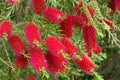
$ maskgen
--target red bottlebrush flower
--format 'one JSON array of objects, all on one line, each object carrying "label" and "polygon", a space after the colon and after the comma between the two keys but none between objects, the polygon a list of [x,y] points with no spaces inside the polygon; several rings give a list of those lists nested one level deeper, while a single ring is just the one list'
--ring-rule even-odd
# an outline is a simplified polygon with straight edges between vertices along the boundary
[{"label": "red bottlebrush flower", "polygon": [[65,34],[63,35],[69,38],[73,37],[72,36],[72,31],[73,33],[72,26],[72,22],[70,18],[69,17],[68,15],[67,18],[63,20],[60,24],[61,34]]},{"label": "red bottlebrush flower", "polygon": [[90,25],[91,26],[87,25],[84,25],[83,29],[82,30],[82,34],[84,39],[86,50],[88,54],[89,57],[93,56],[92,55],[92,51],[95,47],[96,43],[96,32],[95,28]]},{"label": "red bottlebrush flower", "polygon": [[43,14],[45,18],[49,21],[53,22],[54,23],[60,23],[62,20],[63,14],[60,10],[53,8],[50,7],[46,8],[46,9]]},{"label": "red bottlebrush flower", "polygon": [[110,31],[113,31],[114,29],[114,24],[110,21],[106,19],[103,19],[104,22],[110,27]]},{"label": "red bottlebrush flower", "polygon": [[[72,21],[72,25],[76,27],[82,28],[83,24],[88,22],[88,18],[87,21],[85,18],[72,15],[69,15],[69,19]],[[84,15],[83,14],[83,16],[84,16]]]},{"label": "red bottlebrush flower", "polygon": [[75,6],[74,10],[75,10],[78,15],[79,15],[84,12],[81,11],[81,9],[83,6],[83,2],[82,1],[78,4],[80,5]]},{"label": "red bottlebrush flower", "polygon": [[86,56],[82,54],[80,56],[80,59],[76,58],[75,57],[74,61],[79,67],[79,69],[80,67],[82,71],[83,70],[86,74],[90,74],[91,72],[95,70],[95,66],[94,63],[90,60],[91,59]]},{"label": "red bottlebrush flower", "polygon": [[25,69],[26,69],[28,63],[27,58],[26,58],[23,56],[17,56],[15,63],[15,66],[24,70]]},{"label": "red bottlebrush flower", "polygon": [[95,54],[100,54],[101,52],[101,47],[100,46],[96,44],[95,49],[94,47],[93,51]]},{"label": "red bottlebrush flower", "polygon": [[32,0],[33,7],[34,11],[37,15],[41,14],[45,9],[45,0]]},{"label": "red bottlebrush flower", "polygon": [[110,0],[108,3],[108,7],[112,9],[114,11],[111,13],[115,13],[116,9],[120,15],[120,1],[118,0]]},{"label": "red bottlebrush flower", "polygon": [[77,53],[78,53],[78,48],[77,50],[76,46],[75,46],[68,40],[69,39],[64,37],[62,40],[62,42],[64,45],[66,49],[66,51],[72,59],[73,58],[74,58]]},{"label": "red bottlebrush flower", "polygon": [[12,5],[16,5],[16,4],[20,3],[20,0],[7,0],[8,3]]},{"label": "red bottlebrush flower", "polygon": [[25,29],[25,35],[30,45],[34,46],[41,43],[42,41],[40,36],[40,32],[38,27],[35,25],[31,23],[27,25]]},{"label": "red bottlebrush flower", "polygon": [[[83,6],[84,2],[80,2],[79,5],[78,5],[74,8],[76,12],[79,16],[82,16],[84,14],[85,15],[83,11],[81,9]],[[92,8],[88,6],[87,8],[92,18],[94,18],[94,12]],[[88,17],[83,16],[86,18]]]},{"label": "red bottlebrush flower", "polygon": [[19,36],[15,35],[16,36],[11,36],[8,40],[9,43],[12,48],[16,54],[17,56],[21,56],[22,54],[22,52],[26,52],[27,51],[26,47]]},{"label": "red bottlebrush flower", "polygon": [[42,70],[46,70],[47,68],[47,63],[44,55],[41,50],[37,49],[32,49],[29,51],[30,57],[30,62],[32,66],[35,70],[36,72],[41,73]]},{"label": "red bottlebrush flower", "polygon": [[8,39],[11,35],[12,31],[12,24],[8,21],[7,20],[3,21],[0,25],[0,37],[3,37],[4,34],[7,35]]},{"label": "red bottlebrush flower", "polygon": [[45,42],[46,47],[48,48],[50,52],[54,54],[55,56],[59,56],[62,50],[63,53],[66,51],[64,45],[59,41],[60,40],[55,37],[53,35],[52,37],[48,37]]},{"label": "red bottlebrush flower", "polygon": [[114,0],[111,0],[109,1],[107,6],[110,8],[114,11],[116,11],[116,8]]},{"label": "red bottlebrush flower", "polygon": [[36,77],[32,76],[31,76],[26,79],[27,80],[37,80]]},{"label": "red bottlebrush flower", "polygon": [[66,72],[67,72],[67,61],[63,56],[61,53],[59,56],[54,56],[51,52],[47,52],[46,57],[48,65],[48,70],[51,74],[55,76],[59,75],[59,73]]},{"label": "red bottlebrush flower", "polygon": [[88,10],[92,18],[94,18],[94,14],[95,16],[93,9],[90,7],[88,7]]},{"label": "red bottlebrush flower", "polygon": [[117,9],[119,14],[120,14],[120,0],[114,0],[116,8]]}]

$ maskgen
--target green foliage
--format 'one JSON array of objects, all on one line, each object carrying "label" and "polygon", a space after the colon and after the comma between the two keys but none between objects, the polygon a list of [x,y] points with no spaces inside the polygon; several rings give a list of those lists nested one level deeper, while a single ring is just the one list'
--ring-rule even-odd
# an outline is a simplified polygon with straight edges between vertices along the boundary
[{"label": "green foliage", "polygon": [[[102,71],[99,71],[100,68],[104,62],[104,61],[109,59],[108,55],[111,54],[111,53],[120,55],[120,34],[120,15],[117,14],[117,13],[113,16],[115,17],[109,17],[108,14],[109,8],[107,8],[106,3],[107,5],[107,0],[97,0],[98,5],[93,5],[92,1],[95,1],[93,0],[83,0],[87,3],[85,4],[93,7],[97,7],[99,12],[96,11],[95,14],[96,15],[98,19],[96,21],[92,21],[90,16],[91,15],[86,12],[91,22],[89,23],[96,26],[95,27],[97,30],[97,40],[100,45],[102,48],[102,53],[99,55],[94,55],[92,58],[92,59],[96,64],[98,71],[100,72]],[[68,73],[64,73],[59,76],[52,76],[51,74],[44,72],[45,73],[44,75],[36,73],[33,69],[29,62],[26,70],[23,70],[15,68],[14,64],[16,56],[15,55],[5,38],[0,38],[0,80],[24,80],[29,76],[33,75],[36,76],[38,80],[103,80],[102,78],[99,74],[95,73],[92,75],[88,75],[83,72],[82,71],[82,70],[78,68],[72,60],[69,61],[69,65],[70,65]],[[41,37],[43,41],[44,42],[48,35],[57,36],[57,37],[61,37],[60,31],[59,28],[59,24],[54,24],[47,21],[46,20],[42,15],[35,15],[32,8],[31,1],[32,0],[22,0],[21,3],[16,6],[12,6],[5,1],[7,0],[0,0],[0,22],[6,19],[7,19],[12,22],[13,26],[13,34],[17,34],[21,36],[22,40],[24,41],[26,45],[28,45],[24,33],[24,29],[26,25],[27,24],[33,22],[39,26]],[[66,14],[76,14],[74,10],[74,8],[81,0],[46,0],[46,6],[49,6],[54,7],[61,10],[62,11]],[[74,32],[73,36],[71,40],[76,46],[79,50],[80,51],[79,54],[82,53],[86,54],[85,53],[85,47],[84,42],[82,36],[82,32],[80,29],[76,28],[74,28],[73,32]],[[116,26],[114,31],[112,32],[109,31],[109,28],[107,24],[105,23],[101,24],[97,21],[101,18],[100,16],[107,18],[111,20],[115,23]],[[45,52],[47,51],[44,45],[39,47],[43,48],[42,49],[44,53]],[[104,79],[107,80],[109,79]]]}]

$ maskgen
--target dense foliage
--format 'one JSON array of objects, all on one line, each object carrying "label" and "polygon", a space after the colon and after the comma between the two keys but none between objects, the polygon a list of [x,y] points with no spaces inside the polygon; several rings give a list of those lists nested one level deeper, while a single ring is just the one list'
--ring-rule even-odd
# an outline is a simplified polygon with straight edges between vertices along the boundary
[{"label": "dense foliage", "polygon": [[0,0],[0,58],[0,80],[105,80],[120,80],[120,61],[119,63],[120,57],[120,0]]}]

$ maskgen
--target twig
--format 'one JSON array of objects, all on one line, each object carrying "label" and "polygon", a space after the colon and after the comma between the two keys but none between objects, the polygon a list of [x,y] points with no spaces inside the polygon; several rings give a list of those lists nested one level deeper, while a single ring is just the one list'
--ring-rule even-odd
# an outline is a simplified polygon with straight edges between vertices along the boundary
[{"label": "twig", "polygon": [[7,57],[9,62],[12,67],[13,71],[14,69],[12,65],[11,59],[10,58],[6,47],[5,44],[4,37],[3,39],[3,46]]},{"label": "twig", "polygon": [[[94,20],[91,16],[89,10],[88,12],[87,4],[84,2],[83,6],[83,10],[87,17],[91,25],[95,27],[96,29],[97,27],[97,26]],[[83,1],[84,1],[85,0],[83,0]]]},{"label": "twig", "polygon": [[115,44],[120,48],[120,42],[109,30],[108,32],[112,38]]},{"label": "twig", "polygon": [[14,27],[17,27],[22,26],[27,24],[29,22],[21,22],[17,23]]},{"label": "twig", "polygon": [[1,73],[5,75],[8,75],[6,73],[1,70],[0,71]]},{"label": "twig", "polygon": [[74,77],[75,76],[72,76],[72,80],[75,80]]},{"label": "twig", "polygon": [[104,48],[102,49],[109,48],[120,48],[118,46],[114,45],[107,45],[101,48]]},{"label": "twig", "polygon": [[8,62],[7,64],[6,61],[4,61],[1,57],[0,60],[0,61],[7,65],[8,67],[12,68],[10,64],[9,66]]},{"label": "twig", "polygon": [[28,12],[30,8],[31,4],[31,0],[27,0],[25,8],[25,14],[27,18],[28,16]]},{"label": "twig", "polygon": [[3,46],[5,50],[5,52],[7,56],[8,60],[10,63],[11,65],[11,61],[7,50],[5,45],[4,38],[3,40]]},{"label": "twig", "polygon": [[36,16],[35,14],[32,19],[33,24],[34,23]]},{"label": "twig", "polygon": [[10,10],[5,19],[9,19],[8,18],[13,10],[15,6],[13,5]]},{"label": "twig", "polygon": [[95,0],[91,0],[91,4],[93,4],[91,6],[94,10],[96,14],[97,14],[99,19],[103,19],[103,17],[100,10],[98,6],[98,2]]},{"label": "twig", "polygon": [[46,36],[45,34],[44,41],[46,39],[48,32],[47,34],[47,30],[44,24],[39,20],[36,20],[43,26],[40,26],[44,29]]}]

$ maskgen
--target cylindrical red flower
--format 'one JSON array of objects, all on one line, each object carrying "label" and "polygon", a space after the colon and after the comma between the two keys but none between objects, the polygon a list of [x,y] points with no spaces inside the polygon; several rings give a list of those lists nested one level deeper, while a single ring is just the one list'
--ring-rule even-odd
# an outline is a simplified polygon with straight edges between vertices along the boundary
[{"label": "cylindrical red flower", "polygon": [[66,50],[65,49],[64,45],[60,42],[58,38],[54,36],[50,36],[52,37],[48,37],[45,42],[45,44],[49,51],[55,55],[55,56],[59,56],[61,53],[61,52],[65,53]]},{"label": "cylindrical red flower", "polygon": [[100,54],[101,52],[102,51],[100,46],[96,44],[94,49],[93,50],[94,53],[96,54]]},{"label": "cylindrical red flower", "polygon": [[53,8],[50,7],[46,8],[43,14],[45,18],[49,21],[53,22],[54,23],[60,23],[62,20],[63,14],[60,10]]},{"label": "cylindrical red flower", "polygon": [[[85,15],[83,11],[81,9],[83,6],[84,2],[81,1],[79,4],[80,5],[78,5],[74,8],[76,12],[79,16],[82,16],[84,14]],[[87,7],[87,8],[92,18],[94,18],[94,12],[92,8],[88,6]],[[87,18],[87,17],[86,16],[86,18]]]},{"label": "cylindrical red flower", "polygon": [[37,15],[41,14],[45,9],[45,0],[32,0],[33,7],[34,11]]},{"label": "cylindrical red flower", "polygon": [[69,14],[66,19],[63,20],[60,24],[61,35],[62,33],[64,37],[65,36],[69,38],[73,37],[72,36],[73,31],[72,28],[72,21],[69,17]]},{"label": "cylindrical red flower", "polygon": [[23,56],[17,56],[15,63],[15,66],[24,70],[25,69],[26,69],[28,63],[27,58],[26,58]]},{"label": "cylindrical red flower", "polygon": [[114,0],[109,0],[108,3],[108,5],[107,5],[111,10],[109,13],[110,16],[114,16],[112,15],[115,14],[116,10],[116,8]]},{"label": "cylindrical red flower", "polygon": [[83,19],[84,15],[81,17],[76,16],[72,15],[69,15],[69,18],[72,22],[72,26],[82,28],[84,26],[82,25],[88,22],[88,18],[87,21],[84,17]]},{"label": "cylindrical red flower", "polygon": [[87,7],[90,14],[92,18],[94,18],[94,14],[95,16],[93,9],[91,7]]},{"label": "cylindrical red flower", "polygon": [[96,43],[96,31],[94,27],[90,25],[91,26],[87,25],[84,25],[82,29],[82,34],[83,36],[86,49],[87,52],[89,57],[93,56],[92,55],[92,51],[95,47]]},{"label": "cylindrical red flower", "polygon": [[66,37],[62,38],[62,42],[64,45],[66,49],[66,51],[71,58],[74,58],[77,53],[78,53],[78,50],[75,45],[72,44],[68,39],[69,38],[64,38]]},{"label": "cylindrical red flower", "polygon": [[47,63],[44,55],[41,50],[37,49],[32,49],[29,51],[30,57],[30,62],[32,66],[35,70],[36,72],[41,73],[42,70],[46,70],[47,68]]},{"label": "cylindrical red flower", "polygon": [[110,0],[109,2],[108,0],[108,5],[106,5],[114,11],[116,11],[116,8],[114,0]]},{"label": "cylindrical red flower", "polygon": [[59,75],[59,73],[66,72],[67,72],[68,68],[67,70],[67,61],[63,56],[61,53],[59,56],[54,56],[51,52],[47,52],[46,57],[48,65],[48,70],[51,74],[55,76]]},{"label": "cylindrical red flower", "polygon": [[82,54],[80,56],[80,59],[76,58],[75,57],[74,62],[78,65],[80,69],[84,71],[86,74],[90,74],[91,72],[95,70],[95,66],[94,63],[90,60],[91,59],[86,56]]},{"label": "cylindrical red flower", "polygon": [[106,19],[103,19],[104,22],[110,27],[110,31],[113,31],[114,29],[114,24],[110,21]]},{"label": "cylindrical red flower", "polygon": [[17,35],[13,35],[15,36],[11,36],[8,40],[9,43],[12,49],[13,49],[17,56],[21,56],[24,51],[24,54],[27,50],[26,47],[19,36]]},{"label": "cylindrical red flower", "polygon": [[74,7],[74,9],[78,15],[79,15],[84,12],[81,11],[81,7],[83,7],[83,2],[81,0],[81,3],[80,1],[78,5]]},{"label": "cylindrical red flower", "polygon": [[9,21],[5,20],[6,21],[2,21],[2,23],[0,25],[0,37],[4,37],[2,36],[5,35],[9,38],[11,36],[12,30],[12,25]]},{"label": "cylindrical red flower", "polygon": [[25,29],[25,35],[30,45],[34,46],[41,43],[42,41],[40,36],[40,32],[39,29],[35,24],[31,23],[27,25]]},{"label": "cylindrical red flower", "polygon": [[117,9],[119,14],[120,14],[120,0],[114,0],[116,8]]},{"label": "cylindrical red flower", "polygon": [[36,77],[32,76],[31,76],[26,79],[27,80],[37,80]]}]

